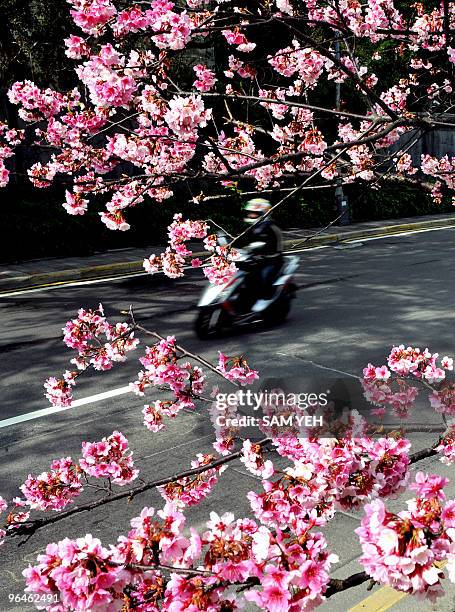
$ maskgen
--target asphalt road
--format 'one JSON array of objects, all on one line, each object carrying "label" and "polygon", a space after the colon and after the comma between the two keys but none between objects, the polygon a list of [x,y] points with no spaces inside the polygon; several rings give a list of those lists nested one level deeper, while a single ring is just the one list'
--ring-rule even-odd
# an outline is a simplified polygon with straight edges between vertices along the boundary
[{"label": "asphalt road", "polygon": [[[368,241],[353,248],[338,249],[331,247],[303,252],[297,282],[300,288],[287,324],[274,328],[206,342],[196,339],[192,330],[195,301],[205,282],[197,271],[192,271],[182,280],[172,281],[157,277],[144,277],[20,294],[0,299],[2,330],[0,337],[1,420],[49,407],[41,385],[48,375],[58,375],[66,369],[71,353],[61,342],[61,329],[67,319],[72,318],[80,306],[95,307],[101,300],[108,316],[120,318],[119,311],[132,304],[139,322],[163,335],[175,334],[180,344],[214,362],[219,348],[228,355],[242,353],[263,376],[288,376],[335,371],[359,375],[366,363],[383,364],[391,346],[398,343],[429,348],[443,355],[455,353],[453,331],[455,324],[453,263],[455,256],[454,228]],[[7,499],[15,495],[28,473],[45,471],[54,457],[78,456],[82,440],[97,440],[118,428],[127,435],[144,478],[155,479],[187,468],[195,453],[209,451],[213,435],[205,409],[183,414],[162,432],[153,435],[142,426],[142,399],[126,394],[1,429],[0,494]],[[129,518],[137,515],[144,505],[161,506],[161,498],[155,490],[139,497],[129,504],[122,502],[107,505],[96,515],[84,515],[40,532],[18,549],[16,543],[6,543],[0,551],[0,610],[28,610],[27,606],[8,604],[8,593],[22,592],[21,569],[36,558],[47,542],[90,532],[107,544],[128,529]],[[212,509],[232,510],[238,517],[249,511],[244,493],[261,485],[239,463],[231,466],[210,498],[187,513],[189,523],[202,526]],[[360,552],[354,530],[359,520],[358,513],[342,513],[326,529],[330,547],[341,556],[334,576],[341,578],[360,570],[356,560]],[[90,373],[79,383],[75,397],[86,397],[125,386],[138,373],[140,350],[131,354],[130,361],[105,374]],[[368,595],[363,586],[333,597],[322,608],[329,611],[345,611]],[[426,432],[411,435],[416,450],[429,445],[434,437]],[[430,458],[418,467],[450,475],[451,470]],[[436,608],[419,604],[421,610],[454,610],[452,591]],[[402,500],[396,500],[391,507],[401,508]],[[409,604],[405,599],[394,610]]]}]

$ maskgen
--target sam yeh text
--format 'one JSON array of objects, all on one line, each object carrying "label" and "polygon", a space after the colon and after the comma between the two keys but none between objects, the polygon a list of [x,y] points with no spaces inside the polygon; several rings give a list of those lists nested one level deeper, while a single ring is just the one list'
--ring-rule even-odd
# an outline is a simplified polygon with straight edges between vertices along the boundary
[{"label": "sam yeh text", "polygon": [[265,426],[288,427],[296,426],[301,427],[321,427],[325,424],[322,416],[310,415],[299,415],[295,414],[287,415],[265,415],[261,417],[249,416],[231,417],[221,414],[216,417],[216,425],[220,427],[250,427]]}]

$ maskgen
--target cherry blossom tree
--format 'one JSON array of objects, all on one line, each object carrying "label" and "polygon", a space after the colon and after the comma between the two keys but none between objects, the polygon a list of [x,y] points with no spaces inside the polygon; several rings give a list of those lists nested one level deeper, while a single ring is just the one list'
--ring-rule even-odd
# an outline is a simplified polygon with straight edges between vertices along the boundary
[{"label": "cherry blossom tree", "polygon": [[[34,186],[44,189],[57,179],[67,185],[64,208],[71,215],[82,215],[102,200],[101,222],[113,230],[128,231],[128,209],[137,205],[157,206],[177,192],[196,202],[227,199],[234,190],[240,194],[279,193],[274,209],[304,190],[316,191],[360,181],[378,190],[385,182],[417,184],[437,201],[453,195],[454,160],[426,155],[415,165],[411,149],[424,132],[453,126],[447,115],[452,107],[455,9],[450,1],[412,4],[390,0],[269,1],[211,0],[116,2],[109,0],[69,0],[74,29],[65,40],[66,54],[74,63],[80,87],[64,92],[42,89],[30,81],[16,82],[7,94],[24,124],[22,131],[0,125],[0,185],[8,184],[9,160],[17,146],[38,147],[48,152],[48,160],[32,164],[27,173]],[[437,453],[446,465],[455,460],[455,432],[447,418],[455,413],[455,384],[449,380],[453,359],[405,345],[393,347],[386,366],[366,366],[361,383],[378,419],[389,411],[405,419],[422,391],[448,428],[432,447],[412,454],[408,438],[374,429],[355,411],[333,431],[278,433],[265,426],[261,440],[243,439],[238,427],[217,427],[212,454],[197,454],[180,473],[154,481],[143,480],[136,455],[124,433],[114,430],[100,440],[83,441],[80,458],[60,457],[39,475],[29,474],[20,487],[21,496],[0,503],[4,518],[3,543],[44,530],[70,516],[157,489],[164,500],[161,509],[146,507],[131,522],[131,529],[112,545],[90,536],[50,543],[35,564],[24,570],[27,591],[38,606],[56,612],[71,610],[237,610],[245,600],[272,612],[312,609],[337,592],[371,580],[432,601],[443,593],[445,577],[438,563],[447,562],[448,579],[455,582],[455,500],[446,500],[447,479],[419,471],[411,483],[410,466]],[[142,369],[130,387],[137,396],[148,396],[142,412],[144,425],[153,435],[187,410],[215,410],[207,391],[209,378],[216,377],[237,390],[260,376],[244,355],[219,355],[218,365],[139,324],[131,307],[122,322],[108,322],[101,305],[96,311],[82,309],[64,327],[64,343],[75,353],[62,378],[50,377],[45,384],[46,397],[56,406],[70,407],[77,380],[90,368],[105,371],[126,360],[143,336],[148,341],[140,358]],[[188,261],[196,268],[205,263],[187,246],[190,239],[202,240],[208,255],[202,272],[215,284],[224,284],[235,271],[237,236],[227,245],[220,245],[207,220],[185,219],[176,211],[165,252],[144,259],[145,270],[180,278]],[[185,508],[205,501],[231,462],[238,460],[261,481],[263,492],[249,492],[250,516],[235,517],[230,513],[208,511],[205,531],[185,525]],[[340,509],[364,509],[359,535],[364,571],[341,580],[330,578],[337,552],[331,550],[322,529]],[[387,509],[387,499],[410,488],[408,507],[395,514]],[[378,78],[380,61],[400,64],[406,68]],[[326,103],[335,83],[342,83],[344,104]],[[90,486],[104,493],[100,499],[74,505]],[[212,50],[213,61],[202,62],[200,49]],[[157,387],[168,392],[165,400],[153,399]],[[181,67],[184,59],[195,58],[189,71]]]},{"label": "cherry blossom tree", "polygon": [[[45,529],[70,517],[157,489],[163,498],[163,508],[144,507],[140,515],[131,520],[131,530],[108,547],[90,534],[49,544],[36,563],[23,570],[28,595],[39,607],[51,610],[157,610],[161,609],[238,610],[245,599],[265,610],[309,610],[340,591],[371,580],[432,601],[443,594],[445,578],[440,562],[447,563],[449,580],[455,580],[455,500],[446,499],[444,489],[449,479],[418,471],[411,483],[410,466],[437,454],[441,462],[450,465],[455,461],[453,424],[429,448],[411,454],[411,444],[403,431],[388,432],[354,411],[335,420],[333,413],[320,429],[277,429],[264,420],[259,426],[264,437],[257,441],[243,437],[241,428],[235,426],[240,395],[237,404],[230,402],[226,426],[217,427],[212,454],[197,454],[188,470],[154,481],[144,480],[125,434],[116,430],[101,440],[82,442],[80,458],[63,457],[53,461],[48,472],[29,474],[20,488],[21,496],[8,501],[0,497],[0,512],[6,514],[1,543]],[[237,387],[250,384],[259,376],[243,356],[227,356],[220,352],[217,366],[179,346],[173,336],[164,338],[140,325],[130,309],[128,322],[110,324],[100,305],[97,311],[83,310],[64,327],[64,343],[76,353],[71,362],[78,370],[66,371],[61,381],[51,377],[44,386],[53,405],[68,406],[78,377],[89,368],[108,370],[138,347],[137,333],[154,339],[139,359],[143,368],[130,388],[139,398],[164,388],[169,399],[144,404],[144,426],[153,434],[163,429],[171,419],[184,418],[185,409],[198,410],[208,405],[214,425],[220,409],[206,394],[210,375],[214,375]],[[455,383],[450,380],[454,362],[450,357],[402,345],[393,347],[385,366],[366,366],[361,380],[367,400],[377,407],[371,414],[382,418],[388,409],[402,420],[412,411],[418,393],[426,393],[429,404],[445,419],[455,413]],[[209,512],[206,531],[185,526],[185,509],[205,501],[231,462],[238,460],[261,482],[262,491],[250,491],[247,496],[253,517],[236,517],[231,513]],[[363,552],[360,562],[366,570],[339,580],[329,576],[338,559],[321,529],[341,510],[363,509],[365,514],[357,533]],[[401,512],[389,512],[384,501],[408,489],[415,493]],[[103,494],[98,499],[74,504],[91,487]],[[286,403],[273,414],[299,413],[299,405]],[[331,411],[316,402],[314,410]]]}]

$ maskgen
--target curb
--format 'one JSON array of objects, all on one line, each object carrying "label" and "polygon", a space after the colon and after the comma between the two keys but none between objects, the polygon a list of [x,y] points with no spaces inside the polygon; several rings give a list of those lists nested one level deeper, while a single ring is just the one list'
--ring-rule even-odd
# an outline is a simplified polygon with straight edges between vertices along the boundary
[{"label": "curb", "polygon": [[[8,278],[0,281],[0,297],[5,292],[12,292],[23,289],[35,289],[46,286],[59,285],[85,280],[106,279],[120,275],[143,273],[143,260],[141,260],[91,266],[75,269],[69,269],[46,273],[39,273]],[[297,247],[302,250],[325,245],[336,244],[362,238],[378,237],[413,230],[439,228],[450,226],[455,226],[455,215],[447,218],[405,223],[401,223],[367,229],[350,230],[307,238],[286,239],[283,244],[291,250]],[[205,253],[194,253],[195,257],[206,254]]]},{"label": "curb", "polygon": [[304,242],[308,244],[308,248],[319,245],[334,243],[349,242],[349,240],[360,238],[377,237],[409,231],[415,231],[421,229],[441,228],[449,226],[455,226],[455,216],[443,219],[439,219],[390,225],[369,229],[349,230],[335,234],[323,235],[308,240],[304,238],[284,241],[284,244],[293,247],[298,246]]}]

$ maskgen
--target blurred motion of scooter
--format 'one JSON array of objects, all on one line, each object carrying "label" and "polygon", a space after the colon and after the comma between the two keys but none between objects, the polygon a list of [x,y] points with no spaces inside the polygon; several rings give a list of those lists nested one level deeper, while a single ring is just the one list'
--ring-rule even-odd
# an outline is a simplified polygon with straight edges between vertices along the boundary
[{"label": "blurred motion of scooter", "polygon": [[[283,255],[281,266],[267,286],[263,286],[256,271],[261,265],[261,256],[254,253],[260,252],[264,245],[262,242],[253,242],[243,249],[237,249],[241,257],[236,262],[237,270],[233,277],[225,284],[220,286],[209,284],[204,290],[197,305],[198,313],[195,323],[195,331],[199,338],[204,339],[221,335],[236,328],[261,323],[271,326],[283,322],[286,318],[289,312],[292,300],[295,296],[296,287],[292,280],[298,267],[300,259],[297,255]],[[219,244],[226,244],[227,240],[225,234],[219,232],[218,237]]]}]

